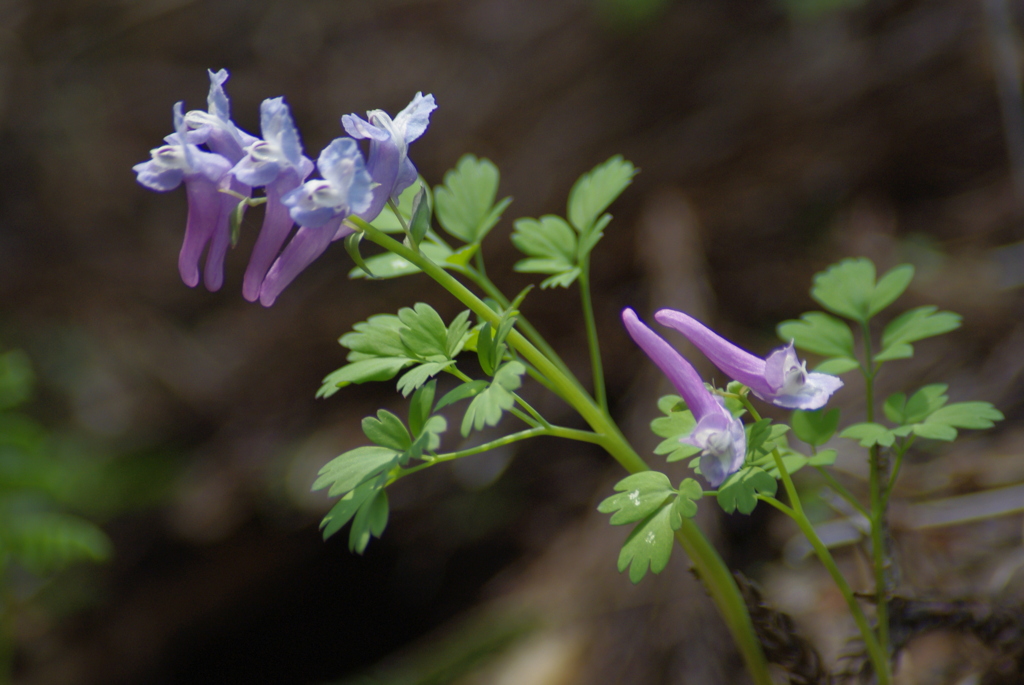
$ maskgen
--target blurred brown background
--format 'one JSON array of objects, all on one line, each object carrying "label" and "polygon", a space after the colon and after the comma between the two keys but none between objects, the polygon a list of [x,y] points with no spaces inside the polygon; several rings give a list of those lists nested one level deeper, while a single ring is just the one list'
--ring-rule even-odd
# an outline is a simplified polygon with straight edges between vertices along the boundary
[{"label": "blurred brown background", "polygon": [[[175,267],[187,209],[183,192],[155,194],[136,185],[131,169],[171,130],[171,106],[204,107],[208,68],[228,68],[234,120],[256,134],[261,99],[284,94],[312,158],[340,131],[339,116],[375,108],[398,112],[416,91],[434,93],[440,107],[411,154],[421,173],[435,185],[465,151],[491,158],[503,172],[500,193],[516,199],[488,240],[489,272],[510,293],[535,280],[512,273],[511,218],[561,212],[576,176],[618,152],[642,170],[612,210],[616,217],[594,259],[596,299],[614,411],[642,449],[656,444],[647,429],[660,381],[618,328],[618,310],[629,304],[647,315],[661,305],[687,308],[754,351],[773,348],[775,323],[815,307],[806,294],[812,273],[842,256],[868,255],[883,269],[910,260],[920,275],[900,305],[936,304],[965,315],[965,329],[919,348],[884,390],[911,389],[928,380],[950,380],[952,400],[992,400],[1008,417],[998,430],[950,450],[917,455],[906,473],[905,497],[946,496],[1024,480],[1020,426],[1024,360],[1022,183],[1016,195],[1012,159],[1024,160],[1019,102],[1020,5],[978,0],[342,0],[3,0],[0,4],[0,342],[29,352],[42,380],[31,414],[122,464],[134,464],[156,495],[105,517],[116,557],[104,567],[76,570],[18,618],[17,681],[28,684],[325,683],[377,673],[357,682],[742,683],[729,641],[679,551],[665,574],[634,588],[614,570],[616,551],[625,535],[593,511],[618,474],[607,456],[575,444],[540,442],[463,466],[433,469],[394,488],[390,528],[361,558],[348,555],[343,534],[324,544],[315,527],[330,502],[308,488],[321,464],[360,442],[359,419],[379,406],[402,407],[390,383],[350,388],[325,401],[312,399],[322,377],[345,361],[336,339],[357,321],[425,299],[450,318],[459,308],[421,276],[380,283],[348,280],[349,258],[336,245],[292,284],[270,310],[243,301],[239,286],[259,220],[249,218],[219,293],[184,287]],[[964,526],[906,532],[905,592],[930,597],[1017,597],[1023,583],[1019,514]],[[731,519],[707,506],[701,520],[731,564],[765,583],[768,597],[796,615],[832,659],[850,632],[841,605],[813,563],[787,567],[779,558],[793,531],[766,512]],[[531,293],[524,309],[583,377],[588,369],[582,327],[569,323],[577,292]],[[917,648],[905,682],[956,682],[980,656],[939,636]],[[564,408],[535,394],[553,420],[571,421]]]}]

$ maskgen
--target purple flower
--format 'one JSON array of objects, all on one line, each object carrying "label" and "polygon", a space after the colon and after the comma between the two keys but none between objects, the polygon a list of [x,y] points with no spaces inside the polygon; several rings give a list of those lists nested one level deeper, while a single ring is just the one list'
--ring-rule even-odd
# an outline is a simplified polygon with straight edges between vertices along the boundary
[{"label": "purple flower", "polygon": [[429,94],[425,96],[418,92],[408,106],[393,119],[383,110],[368,111],[366,121],[354,114],[343,116],[341,120],[346,132],[355,139],[370,139],[367,168],[374,183],[378,184],[373,190],[372,202],[357,214],[365,220],[371,221],[382,211],[389,198],[396,201],[403,190],[410,186],[417,178],[417,171],[408,157],[408,145],[422,135],[428,125],[430,113],[436,108],[434,97]]},{"label": "purple flower", "polygon": [[243,297],[252,302],[259,298],[265,278],[294,224],[288,209],[282,202],[282,197],[298,187],[314,169],[313,162],[303,155],[298,133],[283,97],[265,99],[261,105],[261,124],[262,140],[256,139],[245,148],[245,154],[230,172],[240,182],[252,187],[264,187],[267,199],[263,224],[252,253],[243,281]]},{"label": "purple flower", "polygon": [[287,285],[304,269],[325,251],[331,242],[349,235],[354,230],[341,224],[348,215],[364,213],[372,201],[371,178],[356,142],[350,138],[338,138],[331,142],[320,154],[316,165],[324,179],[308,181],[281,197],[281,203],[289,209],[290,216],[300,227],[287,246],[271,267],[260,289],[260,303],[269,307]]},{"label": "purple flower", "polygon": [[188,142],[196,145],[205,144],[214,152],[224,157],[234,165],[243,157],[245,148],[259,140],[253,136],[239,128],[230,120],[230,103],[222,86],[229,77],[227,70],[222,69],[217,72],[208,70],[211,85],[208,96],[208,111],[192,110],[183,115],[188,130]]},{"label": "purple flower", "polygon": [[737,347],[685,313],[664,308],[655,314],[655,318],[659,323],[679,331],[720,369],[730,377],[749,387],[753,393],[761,399],[787,409],[816,410],[825,405],[831,395],[844,384],[838,377],[828,374],[807,372],[805,363],[798,358],[791,343],[772,352],[766,359],[761,359]]},{"label": "purple flower", "polygon": [[188,216],[185,236],[179,257],[179,270],[183,281],[192,288],[199,283],[199,258],[208,245],[203,279],[208,290],[217,291],[223,283],[223,263],[230,241],[229,218],[237,199],[219,191],[231,185],[230,162],[219,154],[202,151],[193,144],[188,142],[188,133],[184,118],[182,102],[177,102],[173,108],[176,133],[167,137],[167,144],[151,151],[152,160],[133,166],[138,182],[148,188],[162,192],[172,190],[184,182],[188,199]]},{"label": "purple flower", "polygon": [[712,487],[717,487],[743,465],[746,452],[746,437],[743,424],[724,407],[721,401],[708,391],[694,368],[668,343],[656,333],[640,321],[633,310],[628,308],[623,311],[622,317],[627,330],[633,339],[670,380],[691,411],[697,423],[692,433],[679,441],[700,448],[700,471]]}]

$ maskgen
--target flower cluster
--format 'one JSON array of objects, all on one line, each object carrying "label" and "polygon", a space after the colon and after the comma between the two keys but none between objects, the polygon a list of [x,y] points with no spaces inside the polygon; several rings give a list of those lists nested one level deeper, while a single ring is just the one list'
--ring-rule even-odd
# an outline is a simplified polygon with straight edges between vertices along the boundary
[{"label": "flower cluster", "polygon": [[[844,384],[837,376],[806,371],[806,363],[798,359],[792,343],[773,352],[764,360],[741,349],[683,312],[663,308],[654,315],[657,321],[680,332],[727,375],[745,385],[758,397],[786,409],[816,410],[824,406],[831,395]],[[627,308],[622,315],[626,328],[634,340],[671,381],[698,422],[692,433],[680,441],[701,448],[700,470],[712,487],[718,487],[730,475],[743,466],[746,450],[746,437],[742,423],[727,410],[721,400],[710,393],[695,370],[684,357],[655,332],[641,322],[633,310]]]},{"label": "flower cluster", "polygon": [[[292,280],[327,249],[330,243],[353,233],[343,220],[353,215],[369,222],[375,218],[391,198],[395,200],[418,176],[408,156],[408,145],[424,133],[435,105],[434,96],[418,94],[394,119],[381,110],[371,110],[366,121],[355,115],[345,115],[341,122],[350,137],[337,137],[320,154],[315,165],[305,155],[289,109],[281,97],[265,99],[261,106],[261,139],[249,134],[231,122],[229,101],[223,88],[229,74],[224,70],[211,72],[207,111],[185,111],[181,101],[173,107],[175,132],[165,138],[166,144],[151,151],[151,160],[132,167],[140,184],[155,191],[169,191],[184,183],[188,199],[188,218],[178,266],[183,281],[192,288],[200,282],[199,261],[206,250],[202,281],[211,292],[222,287],[225,254],[231,243],[231,215],[240,201],[248,202],[254,188],[264,188],[266,208],[263,223],[243,279],[243,297],[269,307]],[[355,139],[369,139],[369,160],[365,160]],[[315,168],[322,178],[308,180]]]}]

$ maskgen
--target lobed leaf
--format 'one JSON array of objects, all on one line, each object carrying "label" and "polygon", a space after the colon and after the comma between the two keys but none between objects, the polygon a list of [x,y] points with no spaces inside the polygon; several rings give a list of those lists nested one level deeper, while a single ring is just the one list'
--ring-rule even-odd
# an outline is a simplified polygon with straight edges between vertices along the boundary
[{"label": "lobed leaf", "polygon": [[521,386],[521,377],[527,369],[518,361],[509,361],[497,370],[491,383],[481,392],[475,396],[466,411],[460,429],[465,438],[471,430],[481,430],[485,425],[494,426],[499,422],[503,413],[513,407],[515,400],[513,392]]},{"label": "lobed leaf", "polygon": [[378,445],[401,453],[410,447],[412,440],[403,422],[396,415],[386,410],[382,409],[377,411],[377,417],[365,417],[362,421],[362,429],[367,438]]},{"label": "lobed leaf", "polygon": [[681,527],[683,518],[691,518],[697,514],[697,502],[703,497],[703,489],[697,481],[691,478],[686,478],[680,484],[678,490],[678,497],[673,501],[670,519],[670,524],[674,531]]},{"label": "lobed leaf", "polygon": [[363,446],[346,452],[329,462],[321,469],[317,478],[312,487],[313,492],[329,486],[329,496],[335,496],[348,492],[377,475],[390,470],[399,460],[400,452],[390,448],[379,446]]},{"label": "lobed leaf", "polygon": [[359,554],[363,554],[371,538],[380,536],[385,528],[388,520],[388,499],[385,491],[381,489],[372,496],[368,498],[357,511],[351,526],[349,540],[349,550]]},{"label": "lobed leaf", "polygon": [[839,437],[858,440],[862,447],[869,448],[877,444],[881,446],[888,447],[892,445],[895,441],[895,434],[883,425],[875,423],[864,422],[849,426],[840,433]]},{"label": "lobed leaf", "polygon": [[560,217],[548,215],[539,219],[523,218],[515,220],[512,242],[522,252],[530,258],[518,262],[514,267],[517,272],[534,273],[561,274],[576,267],[577,238],[571,227]]},{"label": "lobed leaf", "polygon": [[870,315],[872,298],[875,288],[875,268],[872,262],[865,258],[850,258],[840,262],[815,275],[811,296],[830,312],[858,322],[866,322]]},{"label": "lobed leaf", "polygon": [[732,513],[737,510],[744,514],[750,514],[757,505],[756,494],[774,495],[777,490],[777,480],[761,468],[748,466],[731,475],[718,489],[717,499],[719,504],[726,513]]},{"label": "lobed leaf", "polygon": [[906,290],[913,278],[915,270],[909,263],[895,267],[878,280],[871,295],[869,302],[868,317],[874,316],[891,304]]},{"label": "lobed leaf", "polygon": [[623,572],[628,566],[630,582],[636,584],[645,576],[649,567],[653,573],[658,574],[666,567],[671,555],[674,539],[673,529],[671,525],[672,506],[666,503],[638,524],[629,535],[623,545],[618,560],[618,571]]},{"label": "lobed leaf", "polygon": [[109,539],[97,525],[76,516],[53,512],[22,512],[13,517],[7,524],[2,536],[4,551],[12,555],[19,563],[35,573],[44,574],[60,570],[77,561],[102,561],[108,559],[113,549]]},{"label": "lobed leaf", "polygon": [[598,507],[599,512],[613,514],[610,520],[611,525],[619,525],[636,522],[645,518],[663,505],[667,498],[675,494],[668,477],[663,473],[652,471],[646,471],[631,475],[618,482],[613,488],[620,494],[613,495],[602,501]]},{"label": "lobed leaf", "polygon": [[801,315],[800,320],[790,320],[780,323],[777,329],[778,337],[787,342],[792,340],[797,348],[828,357],[849,358],[854,357],[854,341],[852,332],[848,324],[823,312],[808,312]]},{"label": "lobed leaf", "polygon": [[874,357],[877,362],[911,357],[913,353],[912,343],[922,339],[943,334],[959,328],[962,318],[957,314],[945,311],[938,311],[937,307],[930,305],[909,310],[890,322],[883,331],[881,352]]},{"label": "lobed leaf", "polygon": [[436,214],[439,222],[447,233],[468,243],[480,243],[498,221],[512,199],[506,197],[495,206],[494,202],[501,177],[496,166],[487,158],[479,159],[469,153],[460,159],[455,168],[447,172],[444,177],[444,184],[435,189]]},{"label": "lobed leaf", "polygon": [[822,409],[815,411],[807,411],[795,410],[791,416],[791,426],[795,435],[801,440],[815,447],[819,446],[827,442],[837,430],[839,421],[839,409],[826,410]]},{"label": "lobed leaf", "polygon": [[629,162],[617,154],[583,175],[577,180],[569,194],[567,215],[571,224],[582,234],[591,229],[597,219],[604,211],[631,183],[638,170]]}]

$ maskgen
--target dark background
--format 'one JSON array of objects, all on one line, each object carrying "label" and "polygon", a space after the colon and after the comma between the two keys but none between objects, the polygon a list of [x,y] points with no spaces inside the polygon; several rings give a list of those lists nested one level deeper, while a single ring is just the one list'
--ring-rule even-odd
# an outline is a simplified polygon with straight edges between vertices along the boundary
[{"label": "dark background", "polygon": [[[227,89],[238,126],[257,133],[260,100],[284,94],[311,158],[340,132],[339,116],[380,107],[394,114],[418,91],[435,94],[439,107],[411,154],[422,175],[435,185],[465,151],[492,159],[502,171],[501,192],[515,200],[486,243],[491,274],[508,293],[536,280],[512,273],[511,219],[560,212],[575,177],[618,152],[642,170],[612,210],[616,218],[594,257],[595,298],[613,410],[639,448],[657,444],[647,430],[660,380],[618,327],[620,308],[683,307],[761,354],[777,345],[774,323],[815,307],[806,293],[813,273],[843,256],[869,256],[883,269],[909,260],[919,275],[901,306],[934,303],[964,315],[965,329],[919,348],[886,390],[948,378],[952,400],[992,400],[1008,417],[998,431],[951,450],[923,454],[907,467],[905,497],[942,496],[1024,480],[1019,452],[1024,332],[1020,322],[1024,235],[1011,161],[1020,135],[1012,88],[1000,95],[998,75],[1018,68],[1018,16],[987,12],[981,0],[862,1],[678,0],[649,4],[578,0],[327,0],[292,2],[221,0],[6,0],[0,4],[0,338],[31,355],[41,382],[29,413],[128,474],[125,500],[100,516],[116,547],[111,564],[71,571],[43,591],[17,618],[17,681],[28,684],[324,683],[355,676],[378,664],[374,682],[739,683],[737,657],[679,551],[665,574],[634,588],[613,569],[623,535],[593,511],[618,474],[610,458],[585,446],[547,440],[456,468],[435,468],[394,488],[390,528],[361,558],[348,554],[344,534],[323,543],[316,528],[330,501],[308,489],[320,465],[360,442],[359,419],[381,405],[405,412],[390,383],[348,388],[329,400],[313,400],[321,378],[345,361],[336,338],[366,316],[428,300],[449,319],[460,308],[423,276],[376,283],[346,279],[351,262],[337,244],[295,281],[269,310],[242,300],[239,286],[259,221],[249,217],[220,293],[184,287],[175,267],[187,209],[183,191],[155,194],[136,184],[131,169],[171,131],[171,105],[204,108],[208,68],[231,70]],[[962,527],[906,533],[905,592],[935,597],[1017,597],[1021,588],[1020,516],[1008,516]],[[769,597],[795,614],[831,660],[850,633],[841,605],[814,563],[789,567],[778,561],[792,530],[765,511],[732,519],[707,506],[701,521],[730,563],[765,583]],[[583,378],[587,375],[586,347],[573,290],[530,294],[524,310]],[[952,682],[980,656],[935,637],[906,668],[916,682]],[[563,407],[529,390],[553,420],[572,422]]]}]

